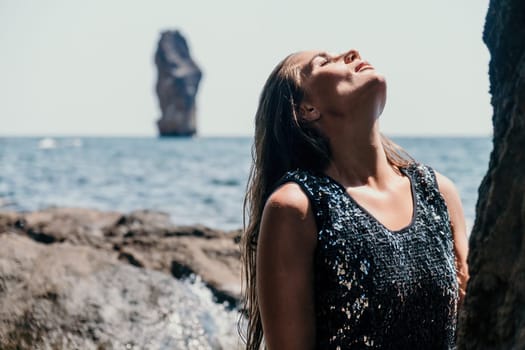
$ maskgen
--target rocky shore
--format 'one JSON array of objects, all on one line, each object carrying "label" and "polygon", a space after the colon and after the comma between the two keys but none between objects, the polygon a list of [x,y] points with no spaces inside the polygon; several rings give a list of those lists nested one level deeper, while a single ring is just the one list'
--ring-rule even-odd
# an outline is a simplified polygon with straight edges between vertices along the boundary
[{"label": "rocky shore", "polygon": [[[240,292],[240,255],[238,247],[240,231],[225,232],[201,226],[175,226],[165,213],[149,211],[138,211],[126,214],[74,208],[52,208],[46,210],[28,213],[0,213],[0,344],[2,349],[65,348],[100,349],[127,348],[146,348],[223,349],[236,347],[232,335],[236,332],[225,318],[235,318]],[[211,292],[209,306],[191,292],[192,284],[181,281],[196,276]],[[218,323],[210,313],[223,308],[226,316],[218,316]]]}]

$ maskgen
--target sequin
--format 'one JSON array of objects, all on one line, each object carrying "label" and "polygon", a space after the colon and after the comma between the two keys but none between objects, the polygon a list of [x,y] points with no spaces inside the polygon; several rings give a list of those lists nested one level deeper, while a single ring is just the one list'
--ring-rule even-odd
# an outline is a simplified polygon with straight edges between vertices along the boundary
[{"label": "sequin", "polygon": [[342,186],[326,175],[304,170],[295,170],[286,174],[280,182],[294,182],[300,185],[311,201],[318,229],[318,242],[315,256],[316,336],[318,349],[455,349],[456,318],[458,294],[450,221],[445,201],[439,192],[433,170],[429,167],[418,163],[414,163],[402,170],[411,181],[414,201],[414,217],[410,225],[398,231],[390,231],[354,201]]}]

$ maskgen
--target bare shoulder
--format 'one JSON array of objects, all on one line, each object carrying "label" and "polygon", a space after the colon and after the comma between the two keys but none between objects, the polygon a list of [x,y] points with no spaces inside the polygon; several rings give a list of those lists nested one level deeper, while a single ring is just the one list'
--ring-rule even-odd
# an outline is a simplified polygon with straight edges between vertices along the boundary
[{"label": "bare shoulder", "polygon": [[266,203],[264,211],[273,213],[277,211],[284,215],[289,215],[303,220],[308,215],[310,203],[307,196],[298,184],[292,182],[288,182],[279,187],[271,194]]},{"label": "bare shoulder", "polygon": [[296,243],[293,244],[304,244],[310,247],[315,244],[316,238],[316,225],[310,201],[299,185],[293,182],[289,182],[282,185],[275,190],[270,196],[266,202],[263,212],[259,239],[260,243],[269,240],[271,245],[284,244],[288,241]]},{"label": "bare shoulder", "polygon": [[454,184],[449,178],[442,174],[436,171],[435,170],[436,178],[437,182],[441,193],[445,196],[448,196],[459,195],[455,185]]},{"label": "bare shoulder", "polygon": [[457,189],[453,182],[447,177],[437,172],[435,172],[439,190],[445,200],[450,213],[451,219],[453,224],[458,228],[459,223],[462,227],[464,223],[463,210],[461,200]]}]

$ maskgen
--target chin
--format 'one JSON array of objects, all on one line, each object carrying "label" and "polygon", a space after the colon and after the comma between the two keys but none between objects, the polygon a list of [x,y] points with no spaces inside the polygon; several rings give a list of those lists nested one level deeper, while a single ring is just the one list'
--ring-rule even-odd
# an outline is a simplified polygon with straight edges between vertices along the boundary
[{"label": "chin", "polygon": [[379,82],[377,83],[385,85],[385,89],[386,87],[386,79],[384,75],[379,72],[378,72],[374,70],[373,72],[373,76],[376,82]]},{"label": "chin", "polygon": [[386,88],[387,86],[385,76],[374,70],[369,72],[366,76],[362,76],[363,79],[360,86],[347,97],[345,105],[349,110],[359,108],[366,106],[365,109],[372,107],[377,118],[380,115],[384,108],[386,103]]}]

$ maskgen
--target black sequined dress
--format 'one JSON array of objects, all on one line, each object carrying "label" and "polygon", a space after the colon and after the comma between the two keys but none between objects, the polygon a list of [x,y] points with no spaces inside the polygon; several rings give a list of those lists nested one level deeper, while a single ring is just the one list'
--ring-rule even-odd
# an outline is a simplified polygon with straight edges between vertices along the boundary
[{"label": "black sequined dress", "polygon": [[338,182],[325,175],[302,170],[288,172],[279,183],[292,182],[299,184],[311,201],[318,229],[318,238],[315,260],[316,336],[317,349],[454,349],[458,293],[451,227],[445,202],[439,191],[434,172],[430,167],[415,163],[401,170],[410,179],[414,206],[412,222],[406,227],[397,231],[390,231],[357,203]]}]

